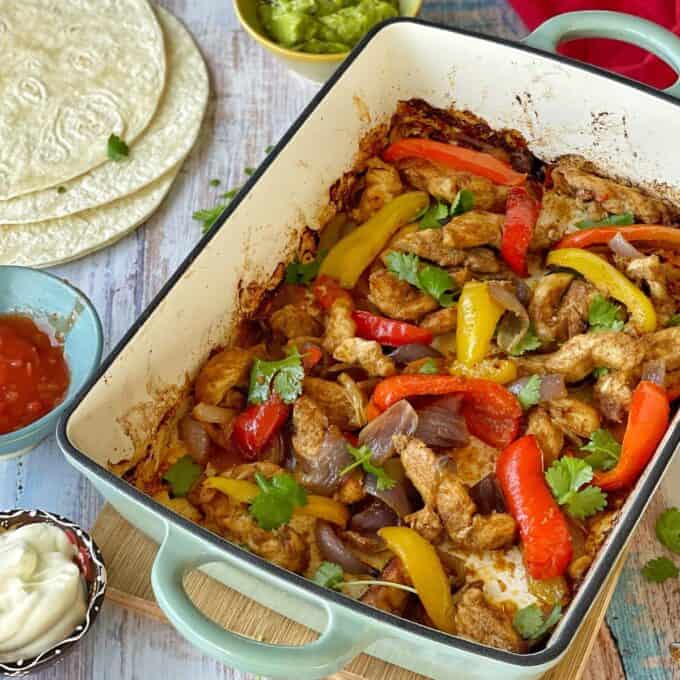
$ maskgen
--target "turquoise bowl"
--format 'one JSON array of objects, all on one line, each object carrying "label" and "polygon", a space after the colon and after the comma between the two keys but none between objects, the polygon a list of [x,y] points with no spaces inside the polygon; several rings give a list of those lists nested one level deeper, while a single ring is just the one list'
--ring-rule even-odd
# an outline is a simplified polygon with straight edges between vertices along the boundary
[{"label": "turquoise bowl", "polygon": [[32,317],[41,325],[48,324],[64,338],[65,357],[70,371],[70,384],[66,395],[61,404],[41,418],[23,428],[0,436],[0,462],[27,453],[43,439],[54,432],[60,414],[74,399],[86,382],[91,378],[101,359],[103,342],[103,334],[100,319],[93,305],[83,293],[61,279],[46,272],[28,268],[11,266],[0,266],[0,314],[23,313]]}]

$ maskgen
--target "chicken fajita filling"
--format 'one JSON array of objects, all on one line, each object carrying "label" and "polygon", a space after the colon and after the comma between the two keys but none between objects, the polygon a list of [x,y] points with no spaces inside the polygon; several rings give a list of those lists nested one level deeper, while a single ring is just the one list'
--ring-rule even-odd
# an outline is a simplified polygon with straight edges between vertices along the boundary
[{"label": "chicken fajita filling", "polygon": [[533,156],[518,132],[493,130],[469,112],[436,110],[418,99],[400,103],[391,121],[364,140],[355,167],[332,186],[323,230],[305,233],[298,254],[254,315],[240,323],[231,346],[215,350],[199,371],[186,396],[164,419],[153,439],[133,460],[111,466],[138,488],[179,513],[267,560],[384,611],[493,647],[523,653],[544,642],[570,602],[617,519],[626,496],[647,467],[668,427],[672,400],[680,395],[680,231],[675,207],[634,187],[602,176],[583,159],[568,156],[548,165]]}]

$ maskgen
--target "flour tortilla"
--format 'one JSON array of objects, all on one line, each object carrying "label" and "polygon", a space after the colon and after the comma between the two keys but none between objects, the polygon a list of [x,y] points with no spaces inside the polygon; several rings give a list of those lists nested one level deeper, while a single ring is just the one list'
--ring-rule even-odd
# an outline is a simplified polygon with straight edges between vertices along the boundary
[{"label": "flour tortilla", "polygon": [[0,265],[18,265],[36,267],[47,267],[77,259],[111,244],[123,237],[149,218],[156,210],[168,192],[181,167],[181,163],[137,193],[96,209],[84,211],[76,215],[34,224],[0,226]]},{"label": "flour tortilla", "polygon": [[0,0],[0,182],[0,200],[58,185],[106,161],[107,139],[113,132],[130,144],[144,131],[155,113],[164,88],[166,67],[163,36],[155,14],[146,0]]},{"label": "flour tortilla", "polygon": [[109,161],[83,175],[62,184],[63,190],[49,188],[0,202],[0,225],[39,222],[75,214],[114,201],[138,191],[166,172],[184,158],[196,141],[208,100],[209,84],[205,63],[191,36],[179,21],[168,12],[158,7],[159,19],[165,38],[168,71],[166,88],[152,122],[131,149],[130,156],[123,162]]}]

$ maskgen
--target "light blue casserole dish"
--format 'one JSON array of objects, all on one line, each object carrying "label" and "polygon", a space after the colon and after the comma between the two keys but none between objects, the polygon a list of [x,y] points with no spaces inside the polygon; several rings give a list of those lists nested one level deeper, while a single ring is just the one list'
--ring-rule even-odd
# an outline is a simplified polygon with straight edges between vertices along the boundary
[{"label": "light blue casserole dish", "polygon": [[55,332],[63,336],[65,357],[69,368],[70,378],[69,388],[61,404],[38,420],[19,430],[0,436],[0,462],[27,453],[43,439],[54,432],[60,415],[70,404],[76,395],[91,378],[101,359],[103,335],[100,321],[96,311],[87,297],[80,291],[63,280],[46,272],[23,267],[0,266],[0,314],[15,313],[27,314],[38,322],[51,326]]},{"label": "light blue casserole dish", "polygon": [[[667,141],[680,137],[679,84],[663,94],[540,50],[553,50],[560,40],[586,36],[614,37],[642,45],[664,57],[680,73],[680,39],[643,20],[601,11],[560,16],[541,27],[521,45],[411,20],[394,20],[369,34],[303,113],[219,222],[221,226],[202,240],[101,368],[81,400],[65,413],[58,430],[59,442],[69,461],[86,475],[123,516],[161,544],[151,575],[157,602],[180,632],[204,651],[231,666],[265,676],[302,680],[329,676],[362,651],[434,678],[528,680],[539,677],[561,659],[607,578],[672,457],[680,439],[677,417],[623,508],[618,521],[570,607],[544,649],[528,655],[513,654],[442,633],[371,608],[267,562],[171,512],[108,471],[106,463],[134,459],[214,345],[227,341],[236,318],[254,309],[272,275],[291,254],[305,226],[318,227],[330,185],[351,166],[360,136],[392,114],[398,100],[420,97],[437,106],[455,105],[478,113],[493,126],[519,129],[536,155],[549,161],[568,152],[585,156],[606,173],[630,180],[680,206],[680,162]],[[187,569],[201,565],[212,576],[268,607],[322,632],[318,640],[303,647],[275,646],[225,631],[198,612],[183,591],[182,578]]]}]

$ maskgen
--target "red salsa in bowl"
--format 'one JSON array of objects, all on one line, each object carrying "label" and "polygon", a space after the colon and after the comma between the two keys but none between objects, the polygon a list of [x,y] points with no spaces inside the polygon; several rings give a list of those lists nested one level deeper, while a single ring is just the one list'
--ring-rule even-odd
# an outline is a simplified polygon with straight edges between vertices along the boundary
[{"label": "red salsa in bowl", "polygon": [[20,314],[2,314],[0,318],[0,435],[18,430],[37,420],[51,411],[64,399],[70,382],[68,365],[65,360],[63,346],[38,327],[31,317]]}]

